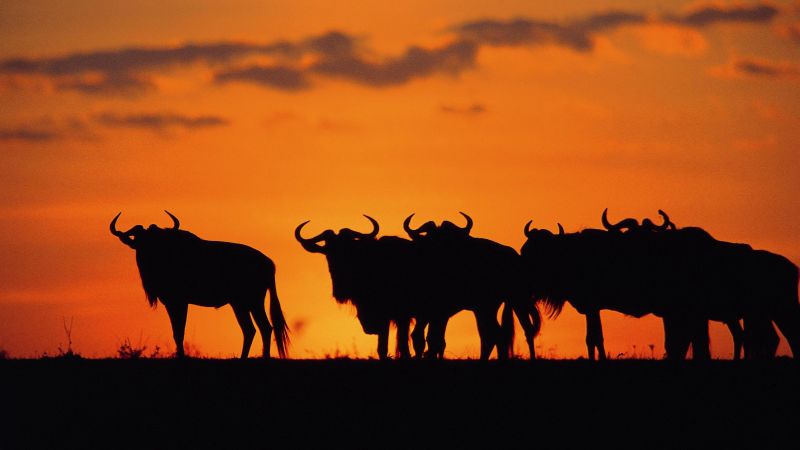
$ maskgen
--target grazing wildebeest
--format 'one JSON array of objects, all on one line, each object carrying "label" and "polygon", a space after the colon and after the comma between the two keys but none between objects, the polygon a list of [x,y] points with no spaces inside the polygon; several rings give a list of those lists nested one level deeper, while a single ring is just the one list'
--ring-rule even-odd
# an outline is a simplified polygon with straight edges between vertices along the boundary
[{"label": "grazing wildebeest", "polygon": [[[559,236],[545,230],[530,229],[531,221],[524,227],[528,240],[521,248],[533,286],[553,314],[557,314],[567,300],[581,313],[587,316],[587,342],[590,358],[594,359],[594,349],[598,349],[604,356],[599,309],[610,309],[636,317],[651,313],[664,319],[665,343],[668,359],[683,359],[691,342],[695,358],[706,359],[710,357],[708,350],[708,319],[729,323],[744,317],[746,330],[749,321],[754,323],[752,336],[769,335],[764,325],[768,317],[775,321],[787,337],[795,354],[800,330],[800,306],[797,299],[797,268],[783,257],[765,252],[753,251],[749,246],[718,241],[699,228],[672,229],[663,213],[666,222],[655,232],[622,233],[617,226],[608,226],[609,230],[588,230],[566,234],[560,226]],[[632,219],[626,219],[626,227],[635,227],[639,223]]]},{"label": "grazing wildebeest", "polygon": [[[431,220],[414,230],[411,226],[412,214],[405,219],[403,226],[408,235],[417,244],[420,255],[428,263],[427,268],[438,284],[431,288],[437,292],[437,297],[450,297],[450,303],[474,313],[481,338],[481,359],[487,359],[495,345],[498,349],[498,358],[507,358],[512,351],[513,337],[513,319],[512,312],[516,314],[525,334],[531,359],[535,358],[533,340],[540,328],[541,320],[536,304],[529,292],[520,256],[513,248],[485,239],[470,236],[473,220],[462,212],[467,222],[463,228],[445,220],[438,228]],[[445,347],[445,328],[450,315],[440,314],[437,319],[430,321],[427,338],[429,355],[442,357]],[[497,310],[504,303],[502,332],[497,323]],[[414,342],[419,341],[422,328],[418,326],[415,330]]]},{"label": "grazing wildebeest", "polygon": [[[274,330],[277,349],[281,358],[286,357],[289,340],[289,331],[278,298],[275,281],[275,265],[272,260],[257,250],[241,244],[204,240],[187,231],[179,229],[179,220],[173,215],[165,211],[173,221],[173,227],[164,229],[151,224],[147,229],[138,224],[125,232],[117,231],[116,224],[121,212],[111,222],[109,231],[123,243],[136,251],[136,260],[145,294],[150,305],[155,308],[159,300],[166,307],[171,323],[178,357],[184,357],[183,343],[188,304],[218,308],[227,304],[231,305],[244,337],[241,358],[247,358],[256,331],[251,318],[255,320],[262,337],[264,358],[270,358],[270,338]],[[270,313],[272,324],[268,320],[264,305],[266,292],[270,291]]]},{"label": "grazing wildebeest", "polygon": [[426,285],[418,273],[420,261],[415,255],[414,244],[409,240],[391,236],[378,237],[379,225],[375,219],[365,215],[374,228],[370,233],[361,233],[348,228],[343,228],[337,232],[326,230],[311,238],[302,238],[301,231],[309,221],[304,222],[295,228],[295,238],[307,252],[325,254],[331,276],[333,296],[338,303],[350,303],[355,306],[358,320],[366,334],[378,336],[377,354],[382,359],[388,358],[388,335],[391,323],[397,325],[397,354],[403,358],[409,357],[408,337],[410,322],[430,298],[422,287]]}]

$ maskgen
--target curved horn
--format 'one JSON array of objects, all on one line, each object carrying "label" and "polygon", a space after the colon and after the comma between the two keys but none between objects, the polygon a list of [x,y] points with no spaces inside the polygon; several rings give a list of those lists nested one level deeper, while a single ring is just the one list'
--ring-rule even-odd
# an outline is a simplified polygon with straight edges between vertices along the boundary
[{"label": "curved horn", "polygon": [[601,221],[606,230],[616,232],[618,232],[625,228],[629,229],[636,228],[640,225],[637,220],[632,218],[624,219],[616,224],[612,224],[608,221],[607,214],[608,207],[603,212],[601,217]]},{"label": "curved horn", "polygon": [[470,216],[469,216],[463,212],[458,212],[466,219],[467,223],[464,228],[462,228],[464,231],[468,236],[473,226],[473,221]]},{"label": "curved horn", "polygon": [[113,219],[110,224],[110,231],[112,235],[122,238],[122,237],[126,235],[122,232],[117,230],[116,228],[116,224],[118,219],[121,215],[120,211]]},{"label": "curved horn", "polygon": [[558,224],[559,236],[563,236],[565,233],[563,226],[559,223]]},{"label": "curved horn", "polygon": [[116,225],[117,221],[121,214],[120,211],[114,218],[111,222],[109,227],[111,234],[119,238],[121,242],[130,247],[134,249],[134,240],[130,237],[131,232],[139,226],[134,227],[126,232],[122,232],[116,229]]},{"label": "curved horn", "polygon": [[312,238],[308,239],[302,237],[301,232],[302,228],[311,220],[307,220],[296,227],[294,234],[296,239],[307,251],[312,252],[323,253],[323,247],[317,244],[319,241],[323,240],[323,232],[316,236]]},{"label": "curved horn", "polygon": [[532,230],[530,229],[530,225],[531,227],[533,221],[531,220],[529,220],[526,224],[524,228],[524,233],[527,238],[530,238],[532,234]]},{"label": "curved horn", "polygon": [[366,218],[372,223],[373,229],[370,233],[366,234],[362,234],[363,236],[368,238],[372,238],[376,237],[378,233],[380,228],[378,222],[373,218],[365,214],[364,215],[365,219]]},{"label": "curved horn", "polygon": [[164,210],[167,215],[173,220],[173,225],[172,229],[176,230],[179,229],[180,223],[180,222],[177,217],[176,217],[168,211],[166,210]]},{"label": "curved horn", "polygon": [[411,226],[411,221],[415,213],[413,213],[404,220],[403,224],[403,228],[406,233],[413,239],[417,239],[421,236],[421,232],[422,226],[414,230]]},{"label": "curved horn", "polygon": [[663,210],[659,209],[658,212],[662,217],[663,221],[662,225],[661,225],[657,228],[662,231],[667,230],[673,230],[676,228],[674,224],[675,223],[672,223],[669,217]]},{"label": "curved horn", "polygon": [[605,208],[601,216],[601,222],[605,229],[610,231],[613,227],[613,225],[608,221],[607,214],[608,208]]}]

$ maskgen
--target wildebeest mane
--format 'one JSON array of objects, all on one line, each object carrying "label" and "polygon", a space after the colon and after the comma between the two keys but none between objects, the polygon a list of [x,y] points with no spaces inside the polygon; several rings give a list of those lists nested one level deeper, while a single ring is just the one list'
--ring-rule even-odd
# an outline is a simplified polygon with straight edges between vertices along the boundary
[{"label": "wildebeest mane", "polygon": [[182,259],[192,254],[192,247],[196,247],[204,241],[192,233],[184,230],[164,229],[147,229],[147,241],[135,254],[143,289],[147,300],[150,306],[155,309],[159,298],[163,293],[164,288],[169,286],[169,277],[176,269],[175,264],[179,265],[183,263]]}]

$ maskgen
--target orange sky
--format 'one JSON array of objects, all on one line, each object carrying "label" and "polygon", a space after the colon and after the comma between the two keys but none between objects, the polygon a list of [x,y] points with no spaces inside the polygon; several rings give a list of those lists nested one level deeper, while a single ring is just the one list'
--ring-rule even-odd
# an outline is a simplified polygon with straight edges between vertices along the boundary
[{"label": "orange sky", "polygon": [[[460,209],[476,219],[473,234],[519,248],[525,221],[553,229],[558,221],[569,231],[599,226],[600,211],[609,206],[613,218],[653,216],[662,207],[678,226],[700,225],[719,239],[748,243],[800,262],[799,150],[800,130],[800,2],[705,2],[572,1],[565,5],[536,5],[531,2],[431,1],[402,4],[311,1],[273,2],[136,2],[136,6],[87,1],[59,5],[38,1],[4,1],[0,13],[0,346],[14,356],[53,354],[65,341],[61,318],[73,319],[73,349],[87,356],[110,356],[124,338],[172,349],[167,313],[148,309],[137,275],[133,252],[106,232],[111,217],[123,210],[120,226],[169,224],[165,207],[200,237],[250,244],[276,260],[282,305],[294,332],[292,356],[374,355],[376,338],[363,335],[351,309],[334,304],[325,258],[304,252],[291,235],[297,223],[310,219],[309,231],[368,226],[361,213],[380,220],[383,234],[402,234],[402,218],[415,211],[420,219],[455,220]],[[194,308],[190,309],[186,339],[208,356],[235,356],[242,339],[231,310]],[[603,311],[606,345],[610,354],[663,354],[663,332],[657,318],[632,319]],[[546,321],[538,342],[541,354],[563,357],[585,356],[583,318],[568,309],[558,319]],[[447,335],[449,357],[477,357],[479,344],[472,316],[463,313],[452,320]],[[731,357],[731,337],[721,324],[712,325],[713,355]]]}]

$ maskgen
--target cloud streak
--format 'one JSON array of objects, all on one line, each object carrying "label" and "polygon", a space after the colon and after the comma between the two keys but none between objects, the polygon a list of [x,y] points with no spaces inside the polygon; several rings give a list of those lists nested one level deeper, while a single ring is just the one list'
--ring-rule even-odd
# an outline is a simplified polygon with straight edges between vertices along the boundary
[{"label": "cloud streak", "polygon": [[683,15],[674,15],[665,17],[665,21],[669,21],[687,26],[698,27],[702,27],[718,23],[764,23],[769,22],[777,16],[779,12],[778,9],[770,5],[762,4],[761,5],[737,6],[726,7],[714,6],[701,7]]},{"label": "cloud streak", "polygon": [[22,127],[0,129],[0,141],[13,141],[36,142],[45,142],[54,140],[63,137],[61,133],[49,129]]},{"label": "cloud streak", "polygon": [[747,75],[759,77],[780,78],[793,78],[800,75],[800,68],[795,64],[784,62],[775,62],[761,59],[747,58],[741,58],[733,62],[734,69],[739,73]]},{"label": "cloud streak", "polygon": [[174,128],[191,129],[198,129],[225,126],[229,124],[228,120],[221,117],[212,115],[190,116],[172,113],[151,113],[131,114],[123,115],[111,112],[107,112],[96,116],[95,120],[100,124],[108,127],[119,128],[134,128],[147,129],[161,131]]}]

